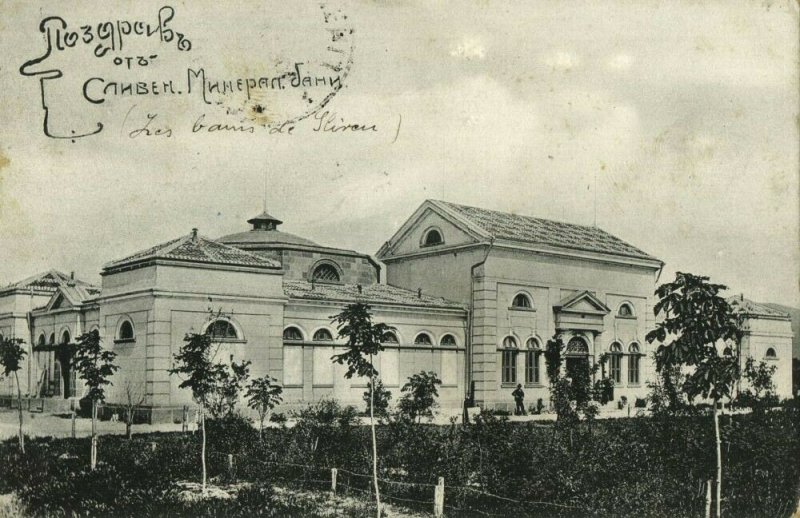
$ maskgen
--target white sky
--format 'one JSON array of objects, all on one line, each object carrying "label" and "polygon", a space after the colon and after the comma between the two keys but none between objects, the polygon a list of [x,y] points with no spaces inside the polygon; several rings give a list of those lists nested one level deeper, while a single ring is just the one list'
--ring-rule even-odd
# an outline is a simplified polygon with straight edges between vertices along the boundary
[{"label": "white sky", "polygon": [[[18,67],[46,50],[38,25],[45,16],[60,15],[70,27],[116,19],[154,20],[163,2],[80,2],[76,5],[6,1],[0,7],[0,121],[0,285],[52,267],[97,282],[101,264],[198,228],[209,238],[248,228],[245,220],[262,209],[264,173],[268,173],[268,210],[286,222],[281,228],[325,244],[374,253],[426,197],[592,225],[596,198],[597,225],[667,262],[662,280],[670,280],[676,270],[708,275],[755,300],[800,305],[798,227],[798,10],[796,2],[659,1],[575,2],[398,2],[354,2],[281,6],[281,2],[175,2],[171,27],[185,33],[194,47],[184,54],[158,41],[129,39],[122,54],[158,53],[157,61],[145,71],[125,71],[91,55],[93,46],[80,46],[48,57],[65,75],[47,92],[52,124],[59,132],[102,120],[103,132],[74,142],[45,138],[38,79],[21,75]],[[375,124],[379,132],[368,134],[318,134],[312,120],[299,124],[294,136],[191,133],[192,123],[204,112],[207,121],[239,123],[224,110],[242,108],[243,99],[231,98],[222,106],[205,106],[197,96],[110,98],[102,105],[87,104],[79,90],[88,77],[125,80],[185,78],[187,67],[204,67],[208,75],[225,79],[266,75],[295,62],[313,63],[324,58],[329,36],[320,12],[338,9],[348,17],[342,24],[353,28],[353,65],[343,88],[326,108],[349,122]],[[296,113],[304,100],[290,90],[259,97],[276,118]],[[174,129],[173,137],[128,138],[128,134],[150,112]]]}]

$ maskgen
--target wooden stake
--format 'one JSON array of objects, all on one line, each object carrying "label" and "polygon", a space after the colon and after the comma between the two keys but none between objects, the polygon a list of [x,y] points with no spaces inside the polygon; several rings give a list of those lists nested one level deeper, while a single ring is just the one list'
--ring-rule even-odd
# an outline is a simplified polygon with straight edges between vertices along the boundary
[{"label": "wooden stake", "polygon": [[434,516],[437,518],[443,517],[444,503],[444,478],[439,476],[437,486],[435,487],[434,500]]},{"label": "wooden stake", "polygon": [[711,518],[712,491],[711,484],[711,480],[706,480],[706,499],[705,518]]},{"label": "wooden stake", "polygon": [[331,492],[335,494],[336,492],[337,478],[338,472],[337,468],[331,468]]}]

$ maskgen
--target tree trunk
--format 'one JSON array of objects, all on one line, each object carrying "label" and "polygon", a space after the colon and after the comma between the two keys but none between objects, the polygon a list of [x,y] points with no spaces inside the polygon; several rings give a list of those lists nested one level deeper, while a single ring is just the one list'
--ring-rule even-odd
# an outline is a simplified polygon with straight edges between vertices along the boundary
[{"label": "tree trunk", "polygon": [[90,467],[92,471],[95,470],[97,462],[97,436],[96,432],[97,410],[97,401],[93,399],[92,402],[92,420],[91,435],[90,458]]},{"label": "tree trunk", "polygon": [[14,373],[16,381],[17,386],[18,398],[18,406],[19,428],[19,443],[20,449],[23,454],[25,453],[25,449],[23,427],[23,415],[22,402],[20,382],[19,383],[18,373],[15,371]]},{"label": "tree trunk", "polygon": [[[377,447],[374,417],[374,394],[375,378],[373,374],[370,383],[370,423],[372,439],[373,469],[373,477],[377,509],[377,517],[381,518],[381,506],[379,489],[377,471]],[[370,364],[372,364],[372,355],[370,355]]]},{"label": "tree trunk", "polygon": [[204,407],[202,404],[200,407],[201,419],[202,441],[201,453],[202,473],[202,491],[204,495],[206,492],[207,471],[206,460],[206,437],[205,418],[205,414]]},{"label": "tree trunk", "polygon": [[716,514],[717,518],[721,518],[722,469],[721,443],[719,423],[718,407],[718,401],[714,400],[713,416],[715,431],[716,463]]}]

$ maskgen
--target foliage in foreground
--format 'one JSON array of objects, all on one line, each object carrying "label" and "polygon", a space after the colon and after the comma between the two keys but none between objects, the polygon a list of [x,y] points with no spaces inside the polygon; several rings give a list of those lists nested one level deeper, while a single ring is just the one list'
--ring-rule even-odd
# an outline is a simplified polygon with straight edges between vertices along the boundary
[{"label": "foliage in foreground", "polygon": [[[412,484],[381,484],[381,493],[390,504],[397,498],[432,502],[432,487],[413,484],[435,484],[439,476],[446,478],[446,511],[452,516],[479,516],[483,513],[536,516],[626,515],[631,516],[702,516],[706,495],[702,484],[713,474],[713,439],[708,433],[710,416],[623,419],[595,422],[591,434],[586,426],[577,426],[572,440],[551,425],[513,423],[484,414],[473,425],[429,426],[403,419],[378,427],[380,478]],[[28,512],[34,515],[149,516],[256,516],[315,515],[321,507],[275,498],[271,485],[328,491],[331,467],[338,467],[340,492],[370,490],[371,453],[368,427],[357,426],[356,409],[325,400],[299,412],[297,426],[265,429],[263,440],[258,440],[258,430],[246,420],[234,417],[208,422],[209,474],[212,485],[245,482],[251,485],[234,500],[186,503],[176,497],[176,482],[197,480],[199,436],[193,433],[135,435],[131,442],[121,437],[104,437],[103,455],[95,473],[86,468],[87,439],[30,440],[28,454],[22,457],[13,439],[0,444],[0,493],[15,491]],[[721,428],[729,483],[724,486],[723,512],[730,516],[790,516],[796,505],[800,466],[791,460],[800,457],[800,415],[796,406],[781,411],[721,418]],[[526,502],[545,502],[518,504],[495,498],[491,494]],[[227,471],[227,454],[234,455],[235,469]],[[419,511],[430,512],[430,506],[420,504]],[[366,507],[359,515],[374,514]]]}]

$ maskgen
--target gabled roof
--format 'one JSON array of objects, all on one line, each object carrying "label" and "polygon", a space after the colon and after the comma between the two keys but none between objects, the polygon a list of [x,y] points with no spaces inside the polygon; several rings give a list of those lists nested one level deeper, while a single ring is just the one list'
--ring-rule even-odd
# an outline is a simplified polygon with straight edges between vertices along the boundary
[{"label": "gabled roof", "polygon": [[741,295],[730,297],[727,300],[734,311],[739,312],[747,316],[774,318],[790,320],[790,316],[788,313],[780,311],[766,305],[755,302],[745,298]]},{"label": "gabled roof", "polygon": [[76,286],[83,286],[88,287],[93,285],[77,279],[73,279],[62,272],[53,269],[46,272],[39,273],[22,280],[0,288],[0,293],[3,293],[16,290],[28,290],[54,292],[60,284],[72,283]]},{"label": "gabled roof", "polygon": [[518,243],[546,245],[562,248],[587,251],[657,261],[658,259],[610,234],[597,227],[580,225],[468,206],[437,200],[427,200],[428,202],[454,216],[474,230],[490,238]]},{"label": "gabled roof", "polygon": [[554,305],[554,309],[561,311],[572,311],[587,312],[586,309],[580,308],[581,302],[585,301],[591,309],[588,312],[607,314],[611,312],[610,308],[593,294],[588,291],[581,291],[564,298]]},{"label": "gabled roof", "polygon": [[242,266],[276,269],[280,269],[280,264],[273,259],[256,255],[251,253],[198,235],[195,228],[190,234],[168,241],[119,260],[108,263],[102,268],[104,272],[126,266],[137,265],[159,259],[164,259],[197,263]]},{"label": "gabled roof", "polygon": [[79,285],[73,281],[69,281],[60,285],[52,296],[47,305],[42,308],[37,308],[49,311],[65,307],[64,302],[66,301],[70,307],[78,308],[86,302],[94,299],[101,291],[99,287],[91,285]]},{"label": "gabled roof", "polygon": [[464,309],[463,305],[438,297],[433,297],[416,292],[382,284],[374,284],[362,286],[359,293],[359,286],[354,284],[334,284],[312,283],[305,281],[293,281],[285,280],[283,284],[285,295],[291,299],[300,299],[343,302],[347,303],[360,302],[380,304],[414,306],[431,308]]}]

